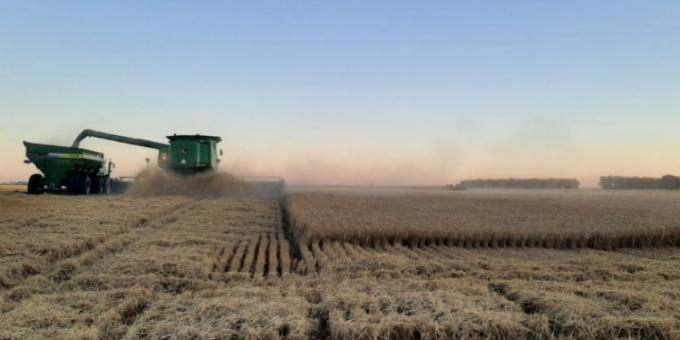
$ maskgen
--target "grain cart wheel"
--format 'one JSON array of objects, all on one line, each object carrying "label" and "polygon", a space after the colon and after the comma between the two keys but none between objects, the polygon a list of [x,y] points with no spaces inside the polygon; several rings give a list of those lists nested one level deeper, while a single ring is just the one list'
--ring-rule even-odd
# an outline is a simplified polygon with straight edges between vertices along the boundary
[{"label": "grain cart wheel", "polygon": [[91,181],[89,176],[73,176],[68,179],[68,189],[71,193],[76,194],[84,194],[86,195],[90,193],[91,189]]},{"label": "grain cart wheel", "polygon": [[28,181],[27,188],[27,193],[30,194],[39,194],[43,193],[44,185],[44,178],[42,175],[38,174],[35,174],[31,175]]},{"label": "grain cart wheel", "polygon": [[103,192],[101,189],[101,184],[100,177],[94,176],[89,178],[91,179],[91,182],[90,189],[90,193],[94,194],[98,194]]},{"label": "grain cart wheel", "polygon": [[66,185],[67,189],[70,193],[77,194],[79,193],[79,178],[74,176],[72,177],[68,177],[66,180]]},{"label": "grain cart wheel", "polygon": [[110,194],[110,181],[108,176],[105,176],[101,177],[93,177],[92,180],[91,192],[95,194]]},{"label": "grain cart wheel", "polygon": [[100,178],[100,182],[102,183],[100,187],[101,188],[100,193],[108,195],[111,193],[111,181],[109,177],[107,176]]},{"label": "grain cart wheel", "polygon": [[89,176],[82,176],[80,182],[80,194],[86,195],[90,194],[91,190],[92,182]]}]

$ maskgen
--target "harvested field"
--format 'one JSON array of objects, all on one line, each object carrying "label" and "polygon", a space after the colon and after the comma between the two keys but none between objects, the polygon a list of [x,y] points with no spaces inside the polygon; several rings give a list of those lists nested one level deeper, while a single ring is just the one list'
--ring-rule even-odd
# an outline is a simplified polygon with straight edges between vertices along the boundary
[{"label": "harvested field", "polygon": [[[0,339],[68,338],[73,339],[223,339],[227,338],[338,339],[423,339],[446,338],[489,339],[530,338],[653,338],[672,339],[680,337],[680,249],[676,247],[603,249],[467,248],[434,243],[418,247],[386,243],[365,244],[348,240],[310,237],[294,238],[278,201],[228,198],[199,199],[173,196],[153,197],[84,197],[53,195],[30,196],[10,193],[0,195],[0,278]],[[649,198],[659,210],[658,202],[674,200],[661,193]],[[646,198],[630,197],[620,201],[637,200],[638,205]],[[482,199],[490,210],[494,205]]]},{"label": "harvested field", "polygon": [[297,237],[308,242],[323,240],[343,241],[373,246],[384,243],[393,244],[398,243],[411,247],[431,244],[472,248],[479,247],[531,247],[564,249],[583,248],[605,249],[680,246],[680,194],[664,192],[643,193],[639,192],[571,191],[553,191],[485,190],[461,192],[431,190],[427,191],[379,190],[355,191],[347,190],[299,191],[288,196],[291,225]]},{"label": "harvested field", "polygon": [[26,190],[26,185],[12,184],[0,184],[0,193],[5,192],[25,192]]}]

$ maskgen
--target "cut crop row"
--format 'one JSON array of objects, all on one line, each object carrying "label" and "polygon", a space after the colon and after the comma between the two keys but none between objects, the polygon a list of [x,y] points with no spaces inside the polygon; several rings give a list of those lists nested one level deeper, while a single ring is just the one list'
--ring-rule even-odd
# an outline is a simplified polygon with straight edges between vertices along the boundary
[{"label": "cut crop row", "polygon": [[[484,193],[445,194],[439,193],[384,193],[374,195],[336,192],[332,193],[295,193],[289,199],[289,220],[291,232],[302,243],[314,244],[320,240],[352,243],[372,248],[387,244],[399,244],[411,248],[439,245],[469,248],[495,248],[518,247],[564,249],[589,249],[610,250],[623,248],[680,247],[680,227],[676,221],[680,219],[680,197],[660,195],[575,194],[558,192],[537,194],[520,192],[496,194]],[[314,254],[314,249],[309,247],[308,252]]]}]

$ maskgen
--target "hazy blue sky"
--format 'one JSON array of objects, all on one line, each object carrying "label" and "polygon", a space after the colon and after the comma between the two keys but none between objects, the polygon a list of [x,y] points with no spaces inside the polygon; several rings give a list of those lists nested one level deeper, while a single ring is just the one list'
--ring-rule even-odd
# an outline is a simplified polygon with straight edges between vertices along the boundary
[{"label": "hazy blue sky", "polygon": [[[162,141],[170,133],[203,133],[223,136],[223,168],[243,174],[280,175],[295,183],[395,184],[438,184],[471,177],[506,176],[569,176],[594,185],[599,174],[658,175],[680,171],[680,1],[472,1],[468,2],[320,1],[231,2],[121,1],[112,2],[72,1],[1,1],[0,6],[0,152],[3,156],[0,180],[26,179],[35,168],[23,164],[22,140],[67,144],[85,127]],[[83,146],[104,152],[118,162],[118,175],[132,175],[153,152],[131,146],[89,140]]]}]

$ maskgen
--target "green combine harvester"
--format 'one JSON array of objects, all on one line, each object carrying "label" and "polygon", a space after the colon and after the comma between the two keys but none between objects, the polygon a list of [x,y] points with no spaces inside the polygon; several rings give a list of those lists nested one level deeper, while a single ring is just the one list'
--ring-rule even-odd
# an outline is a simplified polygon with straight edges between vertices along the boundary
[{"label": "green combine harvester", "polygon": [[28,194],[36,194],[47,192],[67,192],[75,194],[89,194],[93,193],[104,194],[111,192],[111,171],[114,165],[111,161],[107,162],[103,153],[80,148],[80,142],[89,137],[99,138],[158,150],[158,166],[163,169],[183,175],[189,175],[216,170],[219,162],[217,144],[221,141],[221,137],[200,135],[173,135],[168,137],[169,144],[128,137],[87,129],[79,134],[70,147],[54,145],[32,143],[24,141],[26,149],[27,163],[33,163],[43,173],[31,175],[28,182]]}]

